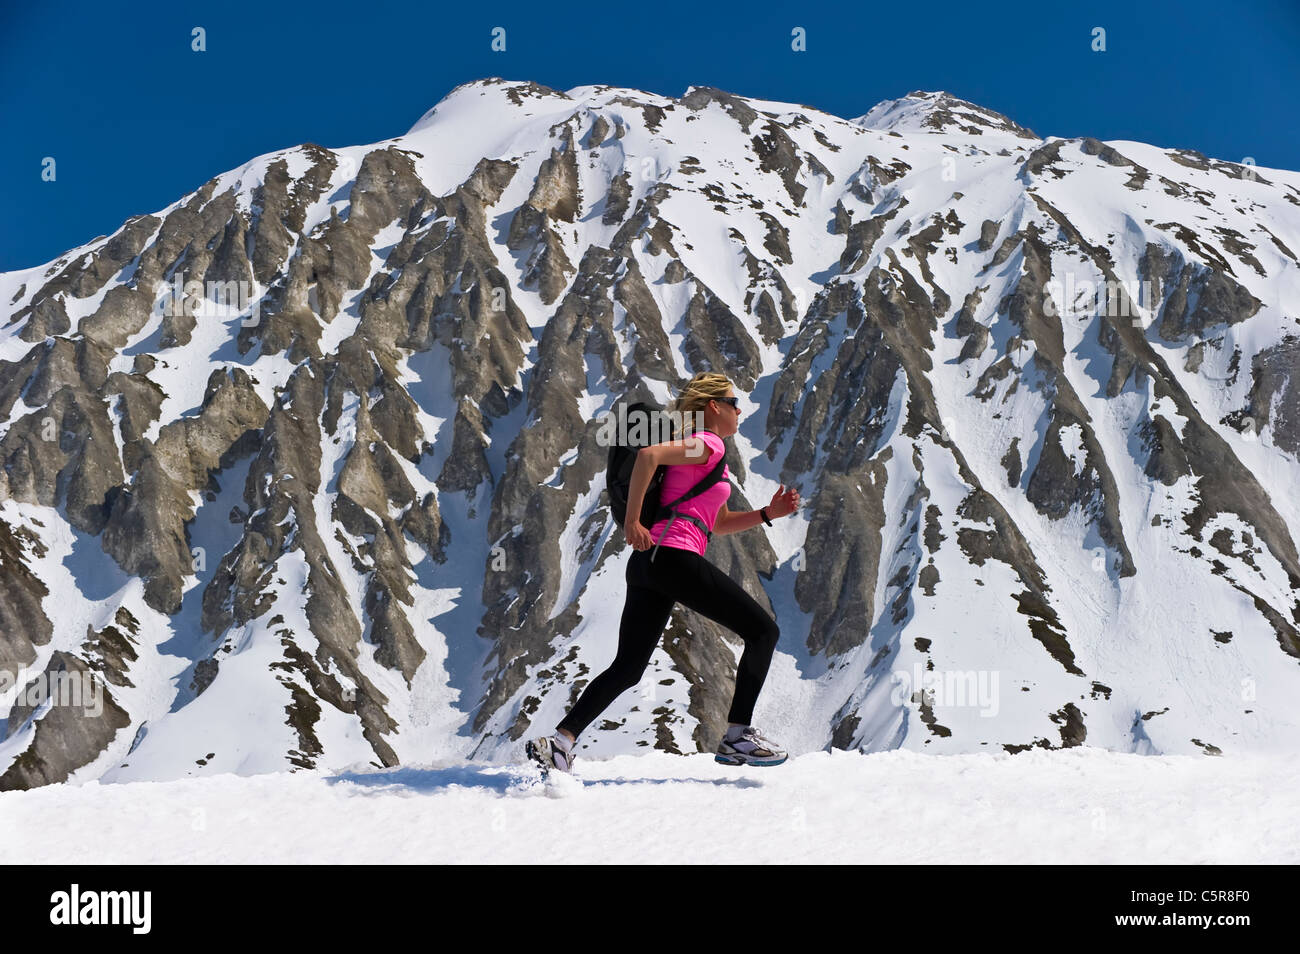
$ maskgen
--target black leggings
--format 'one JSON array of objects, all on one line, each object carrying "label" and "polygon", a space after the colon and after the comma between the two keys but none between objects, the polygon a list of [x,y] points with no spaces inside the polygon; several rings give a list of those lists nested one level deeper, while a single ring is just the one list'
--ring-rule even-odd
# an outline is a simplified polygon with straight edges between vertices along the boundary
[{"label": "black leggings", "polygon": [[577,736],[623,692],[639,683],[674,606],[678,602],[741,635],[745,646],[738,664],[735,691],[727,721],[748,726],[780,633],[775,620],[736,582],[695,551],[662,545],[651,562],[652,550],[637,551],[629,558],[625,575],[629,586],[620,626],[616,657],[607,669],[594,678],[585,688],[574,706],[557,727]]}]

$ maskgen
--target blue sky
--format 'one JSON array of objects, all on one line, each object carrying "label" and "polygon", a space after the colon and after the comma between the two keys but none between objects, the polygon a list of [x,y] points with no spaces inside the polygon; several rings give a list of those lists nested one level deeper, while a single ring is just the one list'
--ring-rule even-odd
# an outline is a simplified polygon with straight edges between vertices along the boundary
[{"label": "blue sky", "polygon": [[[308,141],[334,148],[398,136],[457,84],[492,75],[559,88],[608,83],[679,97],[690,85],[712,85],[741,95],[810,105],[847,118],[915,89],[942,89],[1007,115],[1041,135],[1135,139],[1267,167],[1300,169],[1300,135],[1293,102],[1300,87],[1300,0],[1259,0],[1239,5],[1203,2],[1042,2],[1004,5],[943,2],[711,6],[705,3],[470,3],[320,2],[299,6],[241,0],[218,3],[0,3],[0,115],[7,141],[0,149],[0,271],[41,264],[98,235],[113,233],[128,216],[162,208],[211,177],[261,154]],[[807,52],[791,51],[791,29],[806,29]],[[491,30],[506,28],[506,52],[490,50]],[[191,51],[191,29],[206,29],[206,52]],[[1106,29],[1106,52],[1092,51],[1092,29]],[[54,182],[40,178],[45,156],[56,159]]]}]

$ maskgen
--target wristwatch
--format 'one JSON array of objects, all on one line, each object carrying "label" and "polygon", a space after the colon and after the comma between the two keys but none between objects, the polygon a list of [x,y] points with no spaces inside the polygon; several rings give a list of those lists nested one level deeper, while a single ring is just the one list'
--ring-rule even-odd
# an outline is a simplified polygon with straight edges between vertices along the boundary
[{"label": "wristwatch", "polygon": [[759,511],[764,523],[770,527],[772,524],[766,513],[765,507]]}]

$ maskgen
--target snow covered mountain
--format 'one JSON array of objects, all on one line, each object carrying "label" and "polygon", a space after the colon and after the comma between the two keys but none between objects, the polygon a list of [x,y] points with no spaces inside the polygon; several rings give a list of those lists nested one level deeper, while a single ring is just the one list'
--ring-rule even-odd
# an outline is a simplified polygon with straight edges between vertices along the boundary
[{"label": "snow covered mountain", "polygon": [[[262,156],[44,266],[0,275],[0,710],[0,791],[62,781],[155,779],[454,758],[515,759],[525,733],[548,730],[615,651],[628,549],[605,504],[600,420],[620,399],[665,401],[694,370],[725,370],[743,396],[741,429],[728,446],[735,510],[762,506],[781,482],[802,488],[800,514],[711,542],[709,556],[775,612],[783,634],[755,718],[795,754],[829,748],[950,753],[1082,745],[1171,755],[1291,749],[1300,725],[1300,558],[1300,380],[1300,175],[1134,142],[1047,138],[947,93],[915,92],[852,119],[694,86],[680,99],[599,85],[561,91],[493,78],[459,86],[401,137],[335,151],[311,144]],[[640,687],[625,694],[579,741],[590,756],[711,750],[724,723],[740,644],[725,629],[679,607]],[[79,706],[52,693],[60,678],[84,687]]]}]

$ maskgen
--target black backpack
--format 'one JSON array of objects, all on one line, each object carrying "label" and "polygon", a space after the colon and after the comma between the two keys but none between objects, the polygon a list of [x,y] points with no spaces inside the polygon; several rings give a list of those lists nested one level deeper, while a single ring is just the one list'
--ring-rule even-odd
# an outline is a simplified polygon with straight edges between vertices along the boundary
[{"label": "black backpack", "polygon": [[[663,442],[657,436],[670,432],[670,420],[659,407],[638,401],[630,406],[618,406],[618,434],[628,438],[627,444],[619,443],[619,435],[610,444],[606,478],[611,510],[618,525],[624,528],[632,475],[639,448]],[[725,453],[710,472],[680,497],[666,505],[661,502],[661,492],[667,465],[658,465],[646,491],[639,521],[648,529],[661,519],[668,518],[672,521],[679,517],[694,522],[710,540],[712,532],[704,522],[695,516],[678,512],[678,505],[705,492],[721,479],[725,463]],[[658,551],[657,542],[651,560]],[[644,436],[642,441],[635,440],[636,436]]]}]

